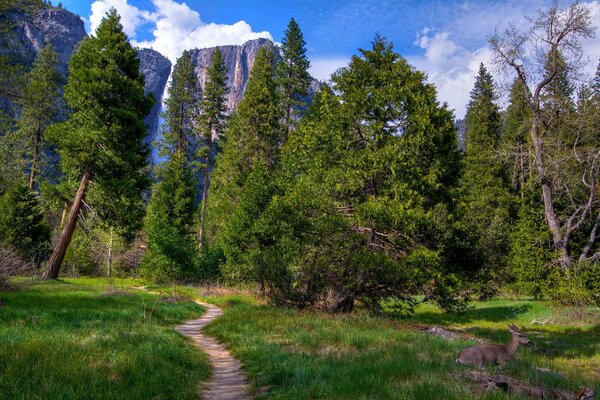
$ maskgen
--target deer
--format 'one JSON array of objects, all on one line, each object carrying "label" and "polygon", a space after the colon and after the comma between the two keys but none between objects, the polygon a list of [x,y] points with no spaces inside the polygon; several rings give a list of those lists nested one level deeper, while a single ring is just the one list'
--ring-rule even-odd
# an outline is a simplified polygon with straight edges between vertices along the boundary
[{"label": "deer", "polygon": [[485,344],[472,346],[464,349],[460,352],[456,361],[465,365],[473,366],[482,369],[484,365],[495,364],[502,366],[512,359],[516,353],[520,344],[527,344],[530,342],[527,336],[513,324],[510,324],[509,327],[512,337],[509,343],[503,345],[495,344]]}]

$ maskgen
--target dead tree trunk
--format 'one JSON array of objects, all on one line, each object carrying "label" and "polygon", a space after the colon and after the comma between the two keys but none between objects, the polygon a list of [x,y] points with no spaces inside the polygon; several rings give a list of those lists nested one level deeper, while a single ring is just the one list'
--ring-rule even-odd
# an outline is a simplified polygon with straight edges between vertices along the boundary
[{"label": "dead tree trunk", "polygon": [[89,181],[89,173],[85,172],[81,178],[78,190],[76,194],[68,216],[67,222],[62,231],[58,241],[55,246],[52,254],[48,262],[48,266],[42,277],[44,280],[56,279],[58,278],[59,272],[78,220],[79,213],[87,185]]}]

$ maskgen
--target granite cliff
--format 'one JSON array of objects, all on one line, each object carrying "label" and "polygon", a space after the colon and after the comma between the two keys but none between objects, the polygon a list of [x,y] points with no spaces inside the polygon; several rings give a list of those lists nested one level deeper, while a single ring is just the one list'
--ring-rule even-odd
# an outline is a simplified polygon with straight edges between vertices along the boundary
[{"label": "granite cliff", "polygon": [[[230,88],[227,100],[227,107],[231,112],[242,99],[245,87],[255,62],[257,52],[262,47],[270,48],[279,58],[279,51],[272,41],[262,38],[248,41],[242,45],[219,46],[219,50],[221,51],[227,72],[227,86]],[[207,78],[207,70],[211,63],[213,55],[215,51],[215,47],[210,48],[196,49],[190,50],[190,56],[201,87],[204,88]],[[320,87],[318,81],[313,80],[309,93],[309,98],[313,97]]]}]

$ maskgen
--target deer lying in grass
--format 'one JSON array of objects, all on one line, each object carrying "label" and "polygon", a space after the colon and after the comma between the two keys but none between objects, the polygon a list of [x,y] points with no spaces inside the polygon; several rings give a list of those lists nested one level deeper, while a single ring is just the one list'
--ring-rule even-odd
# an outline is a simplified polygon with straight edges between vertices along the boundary
[{"label": "deer lying in grass", "polygon": [[502,345],[492,344],[486,344],[473,346],[463,349],[459,354],[457,361],[463,364],[481,368],[485,365],[494,364],[503,365],[513,358],[520,344],[526,344],[530,342],[527,336],[514,325],[510,324],[509,329],[512,335],[511,341],[507,344]]}]

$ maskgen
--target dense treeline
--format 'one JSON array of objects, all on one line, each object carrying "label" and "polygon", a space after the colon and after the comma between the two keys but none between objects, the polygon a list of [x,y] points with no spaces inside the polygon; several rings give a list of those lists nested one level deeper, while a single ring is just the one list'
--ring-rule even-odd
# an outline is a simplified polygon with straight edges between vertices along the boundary
[{"label": "dense treeline", "polygon": [[580,39],[591,36],[590,10],[577,2],[563,11],[555,6],[533,18],[531,35],[511,30],[490,39],[495,65],[513,72],[505,110],[499,106],[502,93],[489,71],[494,65],[481,65],[470,95],[460,147],[452,111],[436,100],[436,89],[380,36],[331,77],[313,98],[308,97],[311,81],[305,43],[299,25],[291,19],[280,47],[260,48],[241,103],[229,116],[226,109],[226,71],[220,51],[215,49],[204,86],[199,85],[189,54],[185,51],[175,64],[164,109],[164,126],[158,149],[164,161],[150,171],[142,121],[154,100],[144,95],[139,63],[114,10],[107,14],[94,36],[85,39],[72,57],[63,97],[59,88],[64,79],[56,70],[56,55],[50,47],[43,48],[31,70],[22,73],[5,58],[0,60],[12,73],[0,76],[2,97],[13,96],[20,108],[16,119],[3,118],[0,146],[3,159],[0,178],[2,247],[16,251],[25,263],[33,262],[47,279],[66,273],[140,274],[157,281],[218,281],[256,286],[275,304],[349,312],[359,302],[373,311],[406,309],[418,300],[434,301],[444,309],[460,311],[469,297],[489,298],[506,290],[578,304],[600,302],[600,208],[598,175],[600,167],[600,68],[591,82],[575,81],[581,54]]}]

